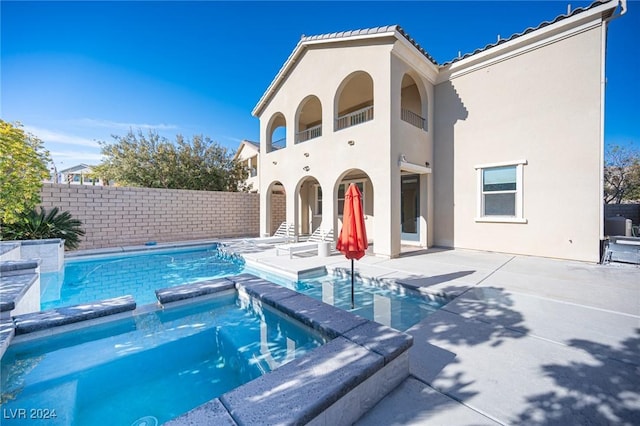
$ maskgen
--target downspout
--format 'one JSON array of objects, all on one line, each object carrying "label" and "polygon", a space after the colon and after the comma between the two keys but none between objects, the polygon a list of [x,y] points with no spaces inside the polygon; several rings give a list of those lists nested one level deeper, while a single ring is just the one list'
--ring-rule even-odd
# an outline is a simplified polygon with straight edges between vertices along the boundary
[{"label": "downspout", "polygon": [[608,18],[603,19],[603,24],[601,28],[601,102],[600,129],[600,189],[599,204],[600,202],[599,238],[601,242],[604,240],[604,202],[603,198],[604,194],[604,171],[605,131],[605,102],[606,80],[606,60],[607,26],[609,22],[622,16],[627,13],[627,0],[618,0],[620,11],[616,14],[614,14]]}]

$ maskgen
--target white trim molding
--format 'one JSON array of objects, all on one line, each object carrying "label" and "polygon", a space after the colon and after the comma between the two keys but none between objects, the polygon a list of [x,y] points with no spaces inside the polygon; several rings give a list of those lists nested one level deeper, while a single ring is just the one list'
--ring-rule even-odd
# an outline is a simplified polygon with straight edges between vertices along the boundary
[{"label": "white trim molding", "polygon": [[[477,191],[476,216],[473,221],[480,223],[514,223],[525,224],[529,221],[523,216],[524,205],[523,207],[523,183],[524,167],[527,163],[526,159],[510,161],[489,163],[474,166],[476,171],[477,185]],[[516,170],[515,208],[515,216],[484,215],[483,170],[498,167],[508,167],[515,166]]]}]

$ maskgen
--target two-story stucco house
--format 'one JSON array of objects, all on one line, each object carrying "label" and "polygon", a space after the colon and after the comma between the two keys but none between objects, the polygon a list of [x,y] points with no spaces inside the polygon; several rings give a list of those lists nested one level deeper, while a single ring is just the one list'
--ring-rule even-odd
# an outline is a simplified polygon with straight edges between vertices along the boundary
[{"label": "two-story stucco house", "polygon": [[604,132],[605,52],[608,21],[626,12],[626,0],[610,0],[580,9],[440,65],[398,25],[302,38],[252,112],[260,121],[260,178],[261,234],[271,234],[271,186],[281,184],[286,194],[286,218],[300,234],[308,234],[318,227],[339,231],[346,187],[354,181],[362,189],[368,236],[376,256],[397,257],[405,245],[455,247],[598,262],[603,231],[602,176]]}]

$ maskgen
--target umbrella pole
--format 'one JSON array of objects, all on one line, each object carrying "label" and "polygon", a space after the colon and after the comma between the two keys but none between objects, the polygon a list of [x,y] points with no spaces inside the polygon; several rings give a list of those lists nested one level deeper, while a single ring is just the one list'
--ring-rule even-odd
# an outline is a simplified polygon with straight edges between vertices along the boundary
[{"label": "umbrella pole", "polygon": [[351,259],[351,309],[353,309],[355,308],[354,297],[354,259]]}]

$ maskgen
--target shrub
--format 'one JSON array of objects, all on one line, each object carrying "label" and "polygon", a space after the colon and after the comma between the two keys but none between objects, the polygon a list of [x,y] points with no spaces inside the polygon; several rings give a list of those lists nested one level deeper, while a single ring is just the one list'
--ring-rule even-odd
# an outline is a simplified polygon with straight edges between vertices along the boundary
[{"label": "shrub", "polygon": [[60,238],[65,240],[65,249],[69,250],[76,249],[80,242],[80,236],[85,236],[85,231],[81,228],[82,224],[80,220],[72,218],[71,214],[67,211],[60,213],[57,207],[47,213],[46,209],[40,207],[40,213],[34,209],[22,215],[16,222],[8,224],[2,224],[0,231],[3,240],[20,240],[39,239]]}]

